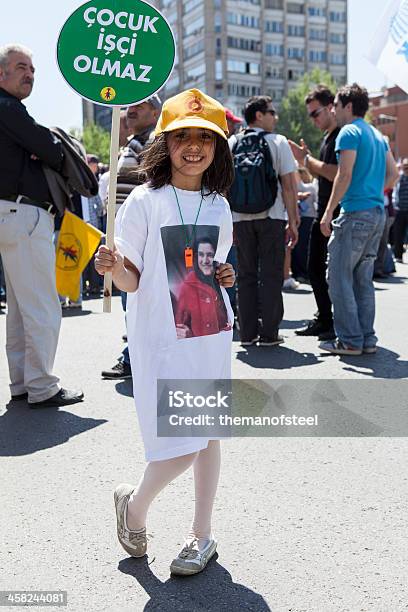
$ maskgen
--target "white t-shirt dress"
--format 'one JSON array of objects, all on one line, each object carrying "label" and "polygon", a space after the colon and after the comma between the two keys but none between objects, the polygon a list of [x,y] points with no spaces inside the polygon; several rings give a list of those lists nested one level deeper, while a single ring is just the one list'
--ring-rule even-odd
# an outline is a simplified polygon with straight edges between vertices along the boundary
[{"label": "white t-shirt dress", "polygon": [[[134,397],[147,461],[165,460],[198,451],[207,447],[209,438],[185,437],[157,437],[157,379],[229,379],[231,375],[231,355],[233,314],[227,293],[214,279],[215,262],[224,263],[232,244],[232,219],[228,202],[222,196],[213,194],[202,197],[202,193],[175,189],[171,185],[155,190],[145,184],[135,188],[121,208],[116,218],[115,243],[120,253],[133,263],[141,273],[138,291],[128,294],[127,307],[127,333],[133,380]],[[186,268],[185,246],[193,246],[194,267]],[[180,214],[177,198],[180,206],[183,223]]]}]

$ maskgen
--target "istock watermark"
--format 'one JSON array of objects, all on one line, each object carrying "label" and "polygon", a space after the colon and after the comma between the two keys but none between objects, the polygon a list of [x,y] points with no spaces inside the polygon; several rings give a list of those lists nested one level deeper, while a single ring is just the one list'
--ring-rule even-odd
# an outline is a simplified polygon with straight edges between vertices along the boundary
[{"label": "istock watermark", "polygon": [[277,437],[303,436],[316,437],[378,437],[408,436],[408,412],[406,408],[408,393],[408,380],[282,380],[241,380],[165,380],[157,381],[157,433],[159,437]]}]

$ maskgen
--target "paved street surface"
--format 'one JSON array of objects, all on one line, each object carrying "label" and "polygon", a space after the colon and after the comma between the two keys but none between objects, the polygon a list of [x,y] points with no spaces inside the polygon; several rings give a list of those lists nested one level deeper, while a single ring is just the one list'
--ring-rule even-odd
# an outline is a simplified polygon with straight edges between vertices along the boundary
[{"label": "paved street surface", "polygon": [[[0,497],[0,590],[67,590],[69,611],[137,612],[142,610],[179,611],[228,611],[245,610],[283,612],[397,612],[408,609],[407,463],[408,447],[406,438],[241,438],[223,443],[223,468],[214,518],[215,534],[219,541],[218,554],[204,574],[189,578],[169,578],[169,564],[180,548],[192,515],[193,491],[191,472],[182,476],[162,493],[151,509],[148,531],[154,534],[147,559],[129,559],[116,542],[113,489],[121,481],[137,482],[145,464],[129,382],[101,381],[100,370],[113,365],[120,348],[124,325],[119,298],[114,298],[113,315],[102,314],[102,301],[86,301],[81,315],[64,317],[56,367],[64,386],[84,388],[85,402],[65,409],[30,410],[24,403],[9,403],[7,369],[4,349],[5,316],[0,314],[0,444],[1,466]],[[309,286],[294,294],[285,294],[284,346],[246,351],[234,343],[234,376],[239,378],[394,379],[396,384],[408,378],[408,265],[400,265],[392,281],[377,283],[377,327],[381,348],[377,355],[345,358],[321,355],[314,339],[296,338],[294,329],[315,310]],[[407,404],[407,392],[400,399]]]}]

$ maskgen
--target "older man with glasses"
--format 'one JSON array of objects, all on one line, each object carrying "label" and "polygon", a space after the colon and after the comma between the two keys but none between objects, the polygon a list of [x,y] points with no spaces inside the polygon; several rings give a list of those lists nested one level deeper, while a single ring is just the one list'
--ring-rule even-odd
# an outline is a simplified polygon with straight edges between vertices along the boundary
[{"label": "older man with glasses", "polygon": [[[337,170],[337,160],[335,150],[335,142],[339,131],[333,111],[334,95],[325,85],[321,84],[308,94],[305,100],[308,114],[316,127],[325,133],[321,146],[319,160],[311,155],[306,143],[302,139],[300,145],[289,141],[293,153],[298,163],[308,169],[312,175],[318,178],[319,185],[318,200],[318,217],[313,223],[310,236],[308,262],[308,274],[313,289],[318,311],[313,320],[305,328],[295,331],[298,336],[318,336],[319,340],[327,340],[335,337],[333,325],[332,305],[329,295],[326,277],[327,265],[327,249],[328,239],[320,232],[320,221],[324,213],[332,191],[333,183]],[[335,216],[339,213],[337,208]]]}]

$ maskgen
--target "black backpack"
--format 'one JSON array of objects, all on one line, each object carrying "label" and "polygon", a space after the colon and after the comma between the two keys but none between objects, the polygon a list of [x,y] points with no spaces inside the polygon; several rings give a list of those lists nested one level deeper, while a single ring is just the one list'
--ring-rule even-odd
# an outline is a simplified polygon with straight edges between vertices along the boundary
[{"label": "black backpack", "polygon": [[228,195],[231,210],[235,212],[254,214],[265,211],[274,205],[278,190],[278,179],[273,164],[270,148],[264,136],[266,132],[259,132],[250,128],[235,136],[236,140],[232,150],[235,173],[235,177]]}]

